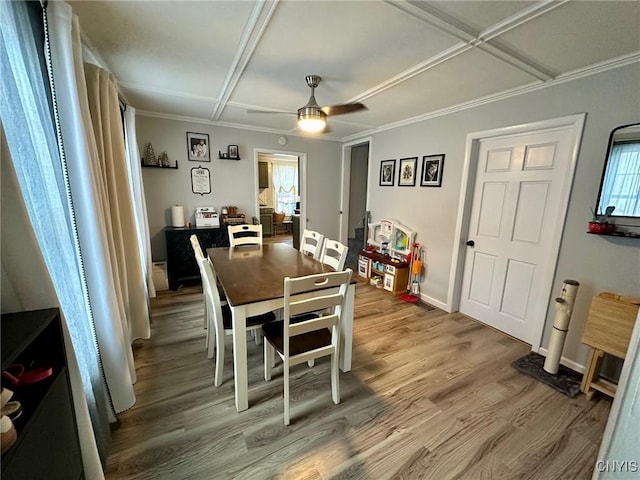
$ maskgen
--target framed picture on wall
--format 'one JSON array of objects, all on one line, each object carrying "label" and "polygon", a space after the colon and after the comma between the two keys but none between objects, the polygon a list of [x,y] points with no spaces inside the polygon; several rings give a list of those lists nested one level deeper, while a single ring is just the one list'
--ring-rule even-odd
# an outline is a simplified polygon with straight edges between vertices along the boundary
[{"label": "framed picture on wall", "polygon": [[442,183],[442,177],[445,154],[433,155],[423,156],[422,165],[421,179],[420,186],[441,187]]},{"label": "framed picture on wall", "polygon": [[392,160],[384,160],[380,162],[380,171],[379,186],[394,186],[395,168],[396,160],[394,159]]},{"label": "framed picture on wall", "polygon": [[415,174],[416,170],[417,161],[417,157],[412,157],[410,158],[404,158],[400,159],[399,168],[398,186],[415,186],[416,176]]},{"label": "framed picture on wall", "polygon": [[210,150],[209,135],[199,133],[187,132],[188,160],[193,161],[206,162],[210,162]]}]

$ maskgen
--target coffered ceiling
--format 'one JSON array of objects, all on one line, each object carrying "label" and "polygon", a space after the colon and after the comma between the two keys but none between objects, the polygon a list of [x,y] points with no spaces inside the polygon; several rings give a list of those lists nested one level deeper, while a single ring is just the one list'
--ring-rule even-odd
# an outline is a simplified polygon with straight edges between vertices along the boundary
[{"label": "coffered ceiling", "polygon": [[640,61],[640,1],[310,1],[268,0],[258,1],[69,1],[79,18],[88,55],[113,72],[127,101],[144,114],[289,134],[303,134],[296,129],[295,115],[251,113],[247,110],[294,112],[308,101],[310,91],[305,82],[305,75],[318,73],[323,79],[315,94],[320,105],[362,101],[369,109],[329,118],[330,132],[321,134],[325,139],[348,140],[375,131],[465,108],[609,69]]}]

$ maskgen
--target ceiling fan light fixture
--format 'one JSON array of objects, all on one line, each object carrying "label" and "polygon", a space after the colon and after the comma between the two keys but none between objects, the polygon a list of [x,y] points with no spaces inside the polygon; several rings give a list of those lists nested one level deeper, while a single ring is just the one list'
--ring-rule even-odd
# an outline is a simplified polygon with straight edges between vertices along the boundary
[{"label": "ceiling fan light fixture", "polygon": [[298,126],[304,131],[310,133],[316,133],[322,131],[326,126],[326,115],[319,107],[310,107],[306,106],[299,109],[297,113],[298,121]]}]

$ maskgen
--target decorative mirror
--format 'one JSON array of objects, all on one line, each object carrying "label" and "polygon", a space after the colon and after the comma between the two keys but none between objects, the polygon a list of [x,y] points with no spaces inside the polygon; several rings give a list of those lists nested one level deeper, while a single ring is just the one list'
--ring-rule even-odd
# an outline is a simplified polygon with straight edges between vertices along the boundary
[{"label": "decorative mirror", "polygon": [[633,217],[640,218],[640,123],[619,126],[611,132],[606,159],[596,206],[596,214],[601,215],[607,214],[613,217]]}]

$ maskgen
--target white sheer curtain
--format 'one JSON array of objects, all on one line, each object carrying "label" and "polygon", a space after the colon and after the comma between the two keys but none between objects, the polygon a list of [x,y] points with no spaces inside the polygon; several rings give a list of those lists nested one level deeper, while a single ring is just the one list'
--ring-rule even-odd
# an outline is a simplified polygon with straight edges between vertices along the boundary
[{"label": "white sheer curtain", "polygon": [[296,163],[276,162],[272,162],[272,173],[274,188],[274,202],[275,210],[289,216],[294,213],[295,206],[298,189],[298,167]]},{"label": "white sheer curtain", "polygon": [[613,145],[607,164],[607,174],[603,184],[600,204],[603,210],[608,206],[615,206],[615,215],[628,216],[640,216],[640,142],[621,142]]},{"label": "white sheer curtain", "polygon": [[48,81],[43,67],[45,63],[41,34],[43,21],[39,2],[0,2],[0,71],[0,113],[16,176],[33,231],[36,237],[65,321],[65,336],[73,346],[69,350],[70,374],[81,441],[81,450],[87,478],[103,478],[96,447],[96,438],[103,447],[109,436],[105,390],[98,351],[95,347],[95,336],[91,306],[83,279],[84,269],[75,225],[73,203],[66,179],[66,165],[59,152],[49,100]]},{"label": "white sheer curtain", "polygon": [[146,279],[149,298],[155,298],[156,292],[152,276],[153,270],[150,239],[146,203],[141,170],[140,155],[138,150],[135,121],[135,108],[128,105],[125,109],[123,116],[124,117],[126,152],[128,161],[129,173],[129,177],[131,181],[131,195],[134,200],[134,211],[136,228],[139,246],[139,251],[143,274]]},{"label": "white sheer curtain", "polygon": [[[78,21],[65,2],[48,2],[53,79],[58,100],[61,132],[69,169],[69,181],[76,208],[76,218],[81,249],[84,254],[87,284],[94,314],[96,333],[106,380],[116,413],[129,408],[136,402],[132,385],[136,378],[130,341],[136,338],[149,338],[147,302],[141,280],[136,280],[134,272],[129,278],[125,264],[130,260],[139,277],[142,277],[136,236],[126,212],[119,216],[119,204],[110,203],[115,195],[128,195],[130,187],[114,186],[109,177],[128,170],[122,161],[120,172],[109,170],[99,155],[91,119],[82,61]],[[100,142],[100,153],[107,155],[117,148],[111,142]],[[134,252],[130,257],[123,249]],[[120,138],[121,147],[124,152],[124,141]]]}]

